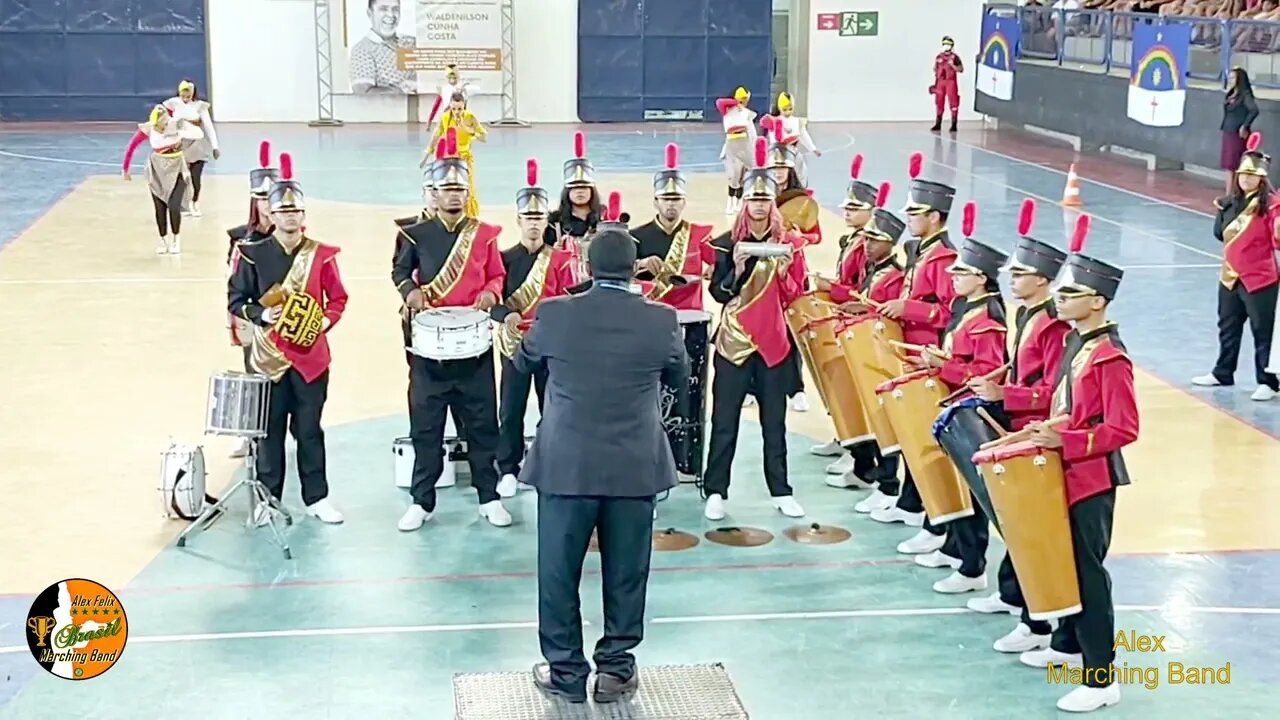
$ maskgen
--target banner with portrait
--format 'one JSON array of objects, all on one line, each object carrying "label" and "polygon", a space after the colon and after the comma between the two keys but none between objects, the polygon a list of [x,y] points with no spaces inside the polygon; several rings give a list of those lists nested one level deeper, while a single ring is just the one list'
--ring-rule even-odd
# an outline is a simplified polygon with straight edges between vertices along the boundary
[{"label": "banner with portrait", "polygon": [[1135,24],[1133,30],[1131,72],[1127,103],[1127,117],[1141,124],[1156,127],[1177,127],[1183,125],[1186,101],[1186,72],[1189,67],[1191,26],[1179,23],[1166,25],[1148,24]]},{"label": "banner with portrait", "polygon": [[977,91],[1000,100],[1008,101],[1013,99],[1014,75],[1016,51],[1020,37],[1020,19],[1016,16],[1007,17],[989,14],[983,16],[980,61],[978,65],[976,87]]},{"label": "banner with portrait", "polygon": [[432,95],[451,91],[445,78],[451,65],[461,86],[465,86],[469,95],[479,92],[497,93],[501,91],[503,21],[501,0],[343,0],[343,40],[340,55],[347,62],[334,64],[336,89],[343,89],[344,84],[340,66],[345,65],[346,90],[356,95],[396,95],[417,94]]}]

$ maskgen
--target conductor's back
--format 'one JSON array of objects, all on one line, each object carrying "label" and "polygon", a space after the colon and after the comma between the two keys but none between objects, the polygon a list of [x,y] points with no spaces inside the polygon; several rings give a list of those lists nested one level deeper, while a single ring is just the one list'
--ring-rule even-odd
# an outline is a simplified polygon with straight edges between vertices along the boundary
[{"label": "conductor's back", "polygon": [[513,361],[518,371],[531,372],[543,365],[548,373],[542,417],[519,479],[538,490],[539,637],[546,663],[534,667],[534,680],[542,690],[578,702],[585,701],[589,667],[582,649],[582,626],[578,593],[583,563],[593,530],[597,533],[604,590],[604,634],[594,653],[597,676],[595,701],[609,702],[636,688],[637,677],[632,649],[641,642],[655,495],[676,485],[676,465],[662,426],[659,398],[660,382],[684,389],[690,371],[675,310],[646,300],[628,289],[636,257],[636,241],[624,230],[603,225],[588,249],[593,285],[582,294],[543,302]]}]

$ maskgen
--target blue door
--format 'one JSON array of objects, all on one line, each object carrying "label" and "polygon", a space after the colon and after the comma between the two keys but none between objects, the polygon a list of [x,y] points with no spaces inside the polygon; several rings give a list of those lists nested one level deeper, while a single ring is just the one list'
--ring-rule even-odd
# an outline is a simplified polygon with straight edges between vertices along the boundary
[{"label": "blue door", "polygon": [[715,99],[730,96],[735,88],[742,85],[753,91],[751,106],[759,113],[767,111],[774,64],[772,45],[772,0],[581,0],[579,7],[579,117],[585,122],[638,122],[648,120],[718,120]]},{"label": "blue door", "polygon": [[179,80],[193,79],[203,96],[208,97],[205,30],[205,0],[0,0],[0,119],[8,121],[144,121],[150,108],[175,94]]}]

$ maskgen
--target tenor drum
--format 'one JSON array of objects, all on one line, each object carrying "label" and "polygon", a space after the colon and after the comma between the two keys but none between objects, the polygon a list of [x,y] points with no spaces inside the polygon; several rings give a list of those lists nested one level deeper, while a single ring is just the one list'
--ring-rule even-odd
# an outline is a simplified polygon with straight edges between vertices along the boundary
[{"label": "tenor drum", "polygon": [[[828,293],[814,292],[800,296],[789,305],[784,313],[786,322],[799,350],[804,365],[812,369],[817,369],[805,331],[809,324],[817,320],[836,316],[837,312]],[[813,371],[819,395],[826,407],[827,405],[826,390],[820,373]]]},{"label": "tenor drum", "polygon": [[[393,440],[393,473],[396,487],[403,489],[409,489],[412,485],[413,468],[416,457],[411,438],[407,437],[401,437]],[[449,456],[446,445],[442,474],[435,484],[435,488],[442,488],[453,487],[456,483],[457,469],[455,464]]]},{"label": "tenor drum", "polygon": [[875,327],[880,318],[870,315],[863,315],[843,321],[839,327],[839,344],[854,381],[854,386],[867,419],[868,427],[879,447],[881,454],[887,456],[900,451],[897,435],[875,391],[879,384],[900,374],[884,367],[878,352]]},{"label": "tenor drum", "polygon": [[927,371],[918,371],[881,383],[876,389],[897,435],[903,456],[911,472],[930,520],[935,525],[974,515],[970,492],[948,457],[932,436],[930,419],[936,416],[938,402],[947,395],[946,387]]},{"label": "tenor drum", "polygon": [[982,444],[996,439],[1001,434],[978,413],[980,408],[1003,427],[1007,428],[1007,419],[999,404],[986,402],[976,398],[970,398],[948,406],[942,411],[932,425],[933,436],[952,461],[958,472],[965,481],[978,505],[1000,532],[1000,526],[994,511],[984,479],[972,462],[972,458]]},{"label": "tenor drum", "polygon": [[904,336],[900,323],[892,319],[878,316],[871,329],[876,337],[875,350],[880,365],[896,377],[912,372],[912,368],[902,361],[892,348],[890,341],[903,342]]},{"label": "tenor drum", "polygon": [[822,396],[836,432],[837,439],[842,446],[848,447],[875,439],[868,423],[851,368],[846,359],[836,331],[840,317],[832,315],[809,323],[804,332],[813,362],[809,369],[823,389]]},{"label": "tenor drum", "polygon": [[262,437],[266,435],[271,381],[266,376],[239,372],[221,372],[210,377],[205,433],[212,435],[247,437]]},{"label": "tenor drum", "polygon": [[1036,620],[1049,620],[1080,613],[1082,608],[1074,559],[1074,550],[1068,516],[1064,475],[1059,452],[1039,448],[1027,442],[1011,444],[976,453],[972,459],[985,479],[1007,548],[1017,573],[1030,617]]},{"label": "tenor drum", "polygon": [[677,313],[690,366],[688,384],[685,390],[688,394],[687,412],[680,414],[676,405],[679,389],[662,382],[660,388],[660,398],[663,426],[674,456],[677,469],[682,479],[700,482],[704,468],[705,423],[706,413],[706,390],[709,368],[707,361],[708,336],[711,314],[696,310],[679,310]]},{"label": "tenor drum", "polygon": [[411,345],[409,351],[421,357],[441,361],[474,358],[482,355],[492,347],[492,333],[489,315],[477,309],[460,307],[445,307],[425,310],[415,315],[411,323]]}]

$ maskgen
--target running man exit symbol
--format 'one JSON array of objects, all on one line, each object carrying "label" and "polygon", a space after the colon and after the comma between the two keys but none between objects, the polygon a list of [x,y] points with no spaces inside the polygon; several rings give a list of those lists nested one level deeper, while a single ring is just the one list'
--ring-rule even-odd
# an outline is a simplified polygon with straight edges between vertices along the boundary
[{"label": "running man exit symbol", "polygon": [[878,11],[842,12],[839,32],[840,36],[878,36]]}]

